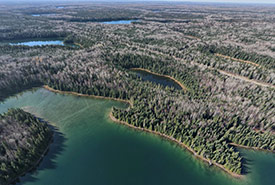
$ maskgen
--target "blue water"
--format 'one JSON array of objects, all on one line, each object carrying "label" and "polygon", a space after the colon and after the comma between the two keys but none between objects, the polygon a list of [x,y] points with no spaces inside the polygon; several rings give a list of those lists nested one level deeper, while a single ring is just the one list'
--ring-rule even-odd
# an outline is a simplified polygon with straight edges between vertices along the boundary
[{"label": "blue water", "polygon": [[43,16],[53,16],[57,14],[54,13],[44,13],[40,14],[32,14],[30,15],[36,17]]},{"label": "blue water", "polygon": [[138,22],[138,20],[118,20],[116,21],[110,21],[102,22],[100,23],[107,24],[131,24],[133,22]]},{"label": "blue water", "polygon": [[0,104],[0,113],[6,112],[11,107],[20,107],[48,121],[55,126],[58,132],[55,136],[54,141],[51,145],[48,153],[35,172],[29,173],[25,176],[21,178],[21,182],[16,185],[274,185],[275,179],[275,154],[264,152],[248,150],[241,150],[242,155],[247,159],[247,164],[248,173],[241,179],[235,179],[214,166],[211,167],[207,164],[196,158],[184,149],[175,144],[154,135],[134,130],[122,125],[113,122],[107,117],[113,105],[119,108],[127,108],[126,104],[109,100],[58,94],[42,89],[38,89],[31,91],[27,91],[18,96],[9,98]]},{"label": "blue water", "polygon": [[59,40],[54,40],[56,41],[31,41],[23,42],[13,43],[9,43],[9,45],[18,45],[33,46],[37,46],[52,45],[60,45],[64,46],[64,45],[63,41]]}]

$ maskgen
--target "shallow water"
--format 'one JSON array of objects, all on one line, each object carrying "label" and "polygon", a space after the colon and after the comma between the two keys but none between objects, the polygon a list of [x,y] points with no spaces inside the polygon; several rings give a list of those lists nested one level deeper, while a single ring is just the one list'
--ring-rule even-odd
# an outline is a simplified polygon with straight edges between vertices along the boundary
[{"label": "shallow water", "polygon": [[137,76],[142,77],[140,78],[144,80],[145,81],[150,81],[154,83],[159,84],[163,86],[174,87],[176,89],[182,90],[181,86],[174,81],[168,78],[162,76],[156,75],[153,74],[142,70],[138,70],[136,69],[134,70],[130,70],[137,74]]},{"label": "shallow water", "polygon": [[218,169],[214,167],[210,167],[206,164],[194,158],[190,153],[174,144],[157,136],[139,131],[134,130],[122,125],[113,122],[108,119],[108,114],[112,106],[126,108],[125,104],[109,100],[96,99],[57,94],[51,92],[44,89],[39,89],[36,91],[23,92],[20,96],[7,99],[4,104],[0,104],[0,113],[5,111],[11,107],[21,107],[47,120],[56,126],[59,133],[55,135],[55,141],[51,146],[48,154],[34,173],[29,174],[22,178],[19,184],[30,185],[82,185],[86,184],[101,185],[202,185],[274,185],[275,180],[274,176],[275,168],[275,154],[260,152],[242,150],[242,152],[249,161],[248,167],[250,171],[243,180],[235,179]]}]

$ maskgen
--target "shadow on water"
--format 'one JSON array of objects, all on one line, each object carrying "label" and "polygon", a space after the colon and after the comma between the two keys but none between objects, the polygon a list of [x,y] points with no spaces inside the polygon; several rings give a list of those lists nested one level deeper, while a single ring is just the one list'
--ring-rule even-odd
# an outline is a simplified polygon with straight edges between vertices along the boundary
[{"label": "shadow on water", "polygon": [[61,155],[65,148],[66,147],[64,143],[65,143],[66,139],[63,133],[60,132],[56,127],[52,126],[50,126],[54,133],[53,137],[53,141],[50,146],[50,147],[45,156],[40,162],[40,163],[37,167],[33,169],[24,176],[22,177],[20,177],[18,185],[22,185],[29,182],[34,182],[38,180],[35,176],[41,171],[45,170],[49,169],[47,170],[55,169],[57,166],[56,160],[59,155]]},{"label": "shadow on water", "polygon": [[246,158],[242,158],[242,161],[243,165],[241,173],[244,175],[246,175],[250,173],[251,173],[250,167],[253,163],[254,162],[250,159]]},{"label": "shadow on water", "polygon": [[[241,160],[242,164],[241,174],[243,175],[247,175],[247,174],[251,173],[251,169],[250,169],[253,164],[253,160],[248,158],[242,151],[243,150],[241,150],[237,147],[235,147],[235,150],[241,154],[242,158]],[[245,156],[247,157],[244,157]]]}]

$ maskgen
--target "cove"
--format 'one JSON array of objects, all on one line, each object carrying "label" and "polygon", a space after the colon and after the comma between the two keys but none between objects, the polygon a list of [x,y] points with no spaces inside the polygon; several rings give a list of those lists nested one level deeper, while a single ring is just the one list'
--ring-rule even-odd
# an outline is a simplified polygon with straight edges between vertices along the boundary
[{"label": "cove", "polygon": [[102,22],[100,23],[107,24],[131,24],[133,22],[137,22],[140,20],[117,20],[115,21],[108,21]]},{"label": "cove", "polygon": [[133,69],[129,70],[135,73],[135,74],[143,80],[145,81],[149,81],[154,83],[159,84],[163,86],[174,87],[176,89],[181,90],[182,88],[181,86],[174,81],[166,77],[158,75],[153,74],[146,71],[135,68],[136,69]]},{"label": "cove", "polygon": [[28,174],[21,179],[20,185],[58,185],[62,184],[71,185],[82,185],[86,184],[101,185],[185,185],[270,185],[274,184],[275,160],[275,154],[256,151],[240,150],[248,160],[247,164],[249,172],[243,179],[235,179],[215,167],[211,167],[195,158],[188,152],[184,149],[173,143],[154,135],[131,129],[125,126],[109,121],[108,114],[112,106],[125,108],[129,105],[115,101],[103,99],[96,99],[85,97],[80,97],[69,95],[56,94],[47,90],[41,88],[33,91],[27,91],[16,97],[12,97],[8,99],[0,105],[0,113],[5,112],[8,108],[15,107],[20,107],[52,123],[57,129],[54,142],[50,147],[49,152],[35,172]]}]

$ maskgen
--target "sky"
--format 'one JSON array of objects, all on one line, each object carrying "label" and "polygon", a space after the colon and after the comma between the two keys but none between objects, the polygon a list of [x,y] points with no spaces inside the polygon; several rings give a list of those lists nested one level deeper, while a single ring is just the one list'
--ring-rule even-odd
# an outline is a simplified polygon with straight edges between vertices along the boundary
[{"label": "sky", "polygon": [[197,2],[223,2],[238,3],[275,3],[275,0],[190,0],[188,1]]},{"label": "sky", "polygon": [[[231,3],[261,3],[267,4],[265,3],[275,4],[275,0],[54,0],[55,1],[58,2],[58,1],[63,2],[71,2],[76,1],[74,2],[85,1],[91,2],[96,1],[98,2],[103,1],[111,1],[109,2],[115,1],[113,2],[121,1],[125,2],[134,1],[162,1],[179,2],[206,2]],[[9,1],[18,2],[37,2],[41,1],[45,2],[50,1],[48,2],[53,2],[53,1],[53,0],[8,0],[8,2]],[[0,2],[3,1],[7,1],[5,0],[0,0]]]}]

